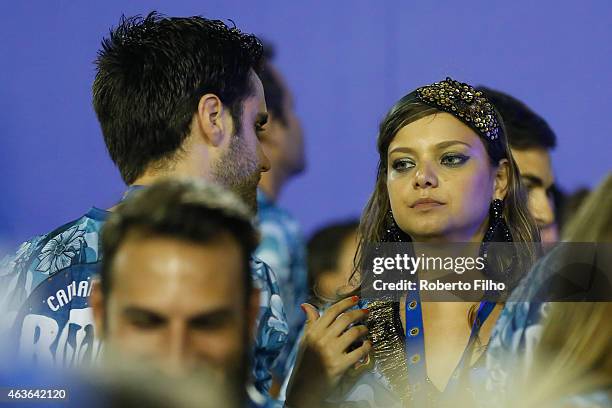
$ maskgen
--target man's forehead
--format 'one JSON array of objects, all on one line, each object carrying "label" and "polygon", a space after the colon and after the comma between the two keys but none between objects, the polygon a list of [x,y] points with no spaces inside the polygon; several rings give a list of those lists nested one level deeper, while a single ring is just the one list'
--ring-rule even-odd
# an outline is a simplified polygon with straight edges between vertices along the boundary
[{"label": "man's forehead", "polygon": [[528,149],[512,149],[512,154],[517,164],[521,176],[540,179],[544,186],[544,187],[548,187],[554,183],[554,175],[552,167],[550,155],[548,150],[543,148],[530,148]]},{"label": "man's forehead", "polygon": [[262,83],[260,79],[253,70],[251,73],[251,95],[248,96],[245,101],[245,105],[247,105],[247,108],[255,113],[255,115],[265,115],[267,118],[267,109],[264,90]]},{"label": "man's forehead", "polygon": [[[221,268],[228,271],[227,274],[240,273],[242,266],[238,260],[241,250],[237,242],[228,233],[219,233],[217,237],[210,242],[204,243],[190,241],[182,238],[151,233],[147,236],[143,236],[138,232],[130,232],[119,248],[112,263],[113,274],[116,279],[136,279],[142,282],[146,280],[155,281],[161,279],[181,282],[187,279],[219,284],[224,280],[216,278],[216,269]],[[139,269],[139,274],[133,274],[133,269]]]},{"label": "man's forehead", "polygon": [[263,84],[261,80],[257,74],[256,75],[255,71],[251,70],[250,76],[250,80],[253,93],[254,96],[263,98],[264,96],[264,89]]}]

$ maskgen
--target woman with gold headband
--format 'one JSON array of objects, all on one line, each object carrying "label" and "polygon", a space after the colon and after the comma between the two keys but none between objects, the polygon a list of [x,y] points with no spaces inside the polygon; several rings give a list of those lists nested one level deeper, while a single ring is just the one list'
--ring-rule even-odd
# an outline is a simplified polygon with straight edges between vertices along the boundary
[{"label": "woman with gold headband", "polygon": [[[362,215],[360,227],[360,248],[356,256],[356,272],[366,267],[369,243],[402,242],[414,248],[421,243],[476,243],[483,253],[489,241],[539,242],[539,236],[534,222],[529,214],[518,172],[507,143],[501,118],[491,103],[479,92],[469,85],[449,79],[419,88],[400,99],[381,122],[378,138],[379,163],[375,187]],[[359,299],[355,296],[340,301],[321,316],[309,305],[303,305],[308,317],[302,349],[301,367],[293,380],[296,406],[300,396],[309,400],[309,406],[316,406],[320,397],[334,389],[334,395],[328,401],[358,401],[372,407],[436,406],[456,391],[466,390],[483,361],[483,352],[503,305],[491,301],[469,302],[422,302],[418,290],[403,293],[399,301]],[[537,247],[532,245],[516,252],[505,271],[515,284],[538,256]],[[360,369],[346,368],[348,358],[358,353],[368,352],[368,364]],[[306,382],[299,377],[310,370],[317,370],[318,385],[306,396]],[[345,331],[347,322],[366,321],[365,327],[356,325]],[[355,339],[368,337],[361,347],[355,348]],[[360,287],[365,281],[356,273]]]}]

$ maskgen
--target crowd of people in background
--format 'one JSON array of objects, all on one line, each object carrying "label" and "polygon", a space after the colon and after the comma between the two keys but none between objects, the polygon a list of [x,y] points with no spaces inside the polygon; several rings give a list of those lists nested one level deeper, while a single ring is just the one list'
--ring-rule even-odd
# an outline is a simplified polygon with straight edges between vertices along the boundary
[{"label": "crowd of people in background", "polygon": [[[28,241],[0,261],[0,329],[2,333],[0,384],[22,389],[24,384],[71,389],[70,406],[352,407],[463,406],[595,407],[612,406],[612,327],[610,323],[611,261],[606,243],[612,242],[612,175],[594,190],[563,194],[553,170],[551,152],[559,142],[547,121],[514,96],[483,86],[473,86],[448,78],[408,92],[389,111],[380,124],[376,145],[380,156],[372,193],[360,217],[329,220],[306,241],[295,217],[277,203],[284,187],[306,168],[304,137],[289,85],[274,64],[274,47],[221,21],[197,17],[166,17],[155,14],[122,19],[103,41],[96,62],[93,103],[107,149],[127,188],[111,209],[91,208],[80,217]],[[370,244],[402,244],[416,251],[421,243],[477,243],[485,255],[488,242],[529,243],[529,249],[515,255],[503,272],[512,289],[507,300],[423,302],[418,291],[408,291],[398,300],[363,298],[361,288],[368,282],[363,273]],[[578,276],[563,272],[572,248],[565,243],[590,243]],[[550,288],[562,290],[571,282],[581,295],[563,299],[543,296]],[[588,298],[595,285],[604,296]]]}]

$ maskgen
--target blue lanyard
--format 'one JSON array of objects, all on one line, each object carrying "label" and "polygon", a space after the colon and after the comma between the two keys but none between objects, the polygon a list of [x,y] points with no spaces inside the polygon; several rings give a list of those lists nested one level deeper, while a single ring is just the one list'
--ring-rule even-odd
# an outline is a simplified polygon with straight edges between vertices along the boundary
[{"label": "blue lanyard", "polygon": [[[426,366],[422,310],[419,290],[417,284],[417,290],[407,292],[405,306],[406,325],[405,336],[405,350],[409,372],[408,379],[409,391],[416,406],[427,406],[428,400],[427,368]],[[455,390],[461,379],[465,379],[465,374],[469,366],[469,359],[472,354],[473,348],[479,333],[480,329],[495,307],[496,302],[482,301],[479,306],[476,318],[472,326],[470,337],[467,345],[457,366],[454,371],[444,392]]]}]

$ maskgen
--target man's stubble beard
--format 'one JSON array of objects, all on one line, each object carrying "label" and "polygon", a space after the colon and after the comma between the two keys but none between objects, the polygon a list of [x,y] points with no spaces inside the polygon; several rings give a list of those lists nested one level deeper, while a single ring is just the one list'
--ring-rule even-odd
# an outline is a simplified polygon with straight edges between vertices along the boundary
[{"label": "man's stubble beard", "polygon": [[257,212],[257,188],[260,178],[260,174],[259,165],[257,161],[256,155],[249,152],[244,139],[241,134],[235,134],[231,136],[230,144],[226,153],[221,156],[217,162],[213,165],[212,173],[213,181],[225,187],[240,197],[251,210],[254,216]]}]

